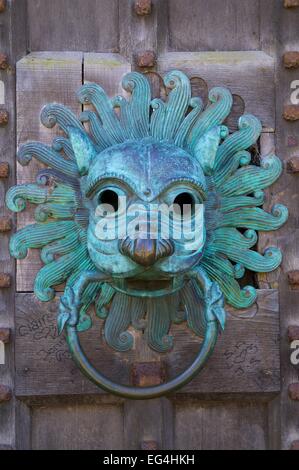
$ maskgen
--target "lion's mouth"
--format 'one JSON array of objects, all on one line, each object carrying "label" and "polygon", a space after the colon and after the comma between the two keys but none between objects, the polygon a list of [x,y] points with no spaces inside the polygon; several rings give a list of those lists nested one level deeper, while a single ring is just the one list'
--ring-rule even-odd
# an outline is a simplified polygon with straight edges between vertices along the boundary
[{"label": "lion's mouth", "polygon": [[175,278],[164,279],[148,280],[132,278],[128,279],[113,279],[113,287],[117,290],[123,293],[139,297],[158,297],[167,295],[175,292],[181,288],[183,284],[183,279],[180,277],[173,277]]}]

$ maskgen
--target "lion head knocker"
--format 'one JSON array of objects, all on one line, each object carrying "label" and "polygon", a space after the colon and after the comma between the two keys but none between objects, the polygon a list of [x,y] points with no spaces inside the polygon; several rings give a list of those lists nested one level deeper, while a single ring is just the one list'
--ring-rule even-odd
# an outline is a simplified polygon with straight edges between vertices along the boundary
[{"label": "lion head knocker", "polygon": [[[280,175],[282,168],[280,160],[274,154],[263,158],[259,166],[251,162],[250,147],[256,143],[262,131],[260,122],[252,114],[240,117],[238,131],[231,134],[223,123],[230,113],[233,101],[230,91],[224,88],[213,88],[208,95],[210,103],[204,110],[201,99],[192,97],[189,78],[179,71],[171,71],[164,79],[168,94],[167,100],[151,99],[150,84],[146,77],[134,72],[125,76],[122,87],[132,95],[129,100],[119,96],[111,100],[98,84],[84,84],[77,94],[81,103],[91,105],[95,108],[83,112],[79,120],[70,110],[59,104],[48,105],[42,110],[41,121],[47,127],[58,125],[65,135],[54,140],[52,147],[36,142],[30,142],[21,147],[17,158],[22,165],[27,165],[33,156],[48,167],[38,173],[36,184],[15,185],[7,194],[7,205],[14,212],[25,210],[26,201],[39,205],[35,212],[36,223],[20,230],[11,238],[11,254],[18,259],[24,258],[29,248],[41,248],[41,258],[45,265],[35,279],[35,295],[42,301],[51,301],[55,294],[53,287],[65,282],[66,286],[60,301],[58,320],[59,332],[66,330],[66,336],[73,358],[88,378],[107,391],[130,398],[151,398],[176,390],[192,379],[202,368],[213,351],[219,332],[225,325],[224,301],[237,308],[248,308],[256,299],[255,289],[250,286],[241,288],[237,280],[244,276],[245,268],[255,272],[270,272],[281,264],[281,252],[276,248],[268,248],[263,256],[253,249],[257,242],[257,231],[277,230],[288,218],[287,209],[281,205],[274,206],[271,215],[261,208],[264,201],[263,189],[271,185]],[[199,338],[200,350],[194,362],[178,377],[155,387],[136,388],[115,383],[95,369],[86,358],[81,348],[77,333],[91,327],[90,308],[93,304],[97,315],[105,319],[104,334],[106,342],[117,351],[128,351],[134,343],[128,327],[144,329],[148,346],[164,354],[172,347],[172,338],[169,333],[172,322],[187,321],[188,325]],[[168,220],[169,237],[165,235],[163,218],[159,212],[161,206],[175,208]],[[187,209],[188,229],[174,237],[174,229],[185,224],[184,205]],[[133,214],[139,210],[137,225]],[[154,224],[149,223],[149,217],[154,216]],[[191,233],[198,235],[192,243]]]}]

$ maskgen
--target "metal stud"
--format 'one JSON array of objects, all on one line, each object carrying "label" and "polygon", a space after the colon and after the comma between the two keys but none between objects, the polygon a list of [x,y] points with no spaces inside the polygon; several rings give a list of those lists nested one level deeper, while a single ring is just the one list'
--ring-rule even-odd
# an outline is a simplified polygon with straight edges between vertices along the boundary
[{"label": "metal stud", "polygon": [[134,8],[135,12],[138,16],[146,16],[151,14],[152,7],[152,3],[151,0],[135,0]]},{"label": "metal stud", "polygon": [[155,66],[156,64],[156,56],[154,52],[149,50],[141,53],[138,53],[137,56],[136,60],[138,67],[143,68],[150,68]]},{"label": "metal stud", "polygon": [[299,106],[297,105],[287,105],[284,107],[284,111],[283,116],[287,121],[295,121],[299,120]]},{"label": "metal stud", "polygon": [[10,340],[11,330],[8,328],[0,328],[0,342],[4,342],[2,343],[7,344]]},{"label": "metal stud", "polygon": [[291,287],[295,288],[299,288],[299,271],[297,270],[293,270],[295,271],[290,271],[288,274],[288,280]]},{"label": "metal stud", "polygon": [[0,288],[7,288],[11,286],[11,276],[8,274],[4,273],[0,273]]},{"label": "metal stud", "polygon": [[289,386],[289,398],[294,401],[299,401],[299,383],[294,383]]},{"label": "metal stud", "polygon": [[298,68],[299,66],[299,52],[297,51],[289,51],[284,54],[283,59],[284,64],[285,68],[291,69]]},{"label": "metal stud", "polygon": [[294,174],[299,173],[299,156],[297,156],[290,158],[287,162],[287,171]]},{"label": "metal stud", "polygon": [[0,385],[0,403],[2,403],[10,401],[12,397],[12,392],[11,388],[5,385],[1,384]]},{"label": "metal stud", "polygon": [[8,124],[9,120],[9,114],[7,110],[0,110],[0,126],[4,126]]},{"label": "metal stud", "polygon": [[7,55],[3,54],[4,53],[0,53],[0,69],[2,70],[6,70],[8,67],[9,66],[8,59]]},{"label": "metal stud", "polygon": [[6,9],[6,0],[0,0],[0,13],[3,13]]},{"label": "metal stud", "polygon": [[299,6],[299,0],[284,0],[284,7],[287,8],[291,8]]},{"label": "metal stud", "polygon": [[4,217],[0,217],[0,233],[3,233],[11,231],[12,227],[12,222],[10,218],[8,217],[2,216]]},{"label": "metal stud", "polygon": [[1,162],[0,165],[0,178],[7,178],[9,175],[9,164],[6,162]]},{"label": "metal stud", "polygon": [[291,344],[294,341],[299,340],[299,324],[298,326],[292,325],[293,326],[289,326],[288,331],[288,337]]}]

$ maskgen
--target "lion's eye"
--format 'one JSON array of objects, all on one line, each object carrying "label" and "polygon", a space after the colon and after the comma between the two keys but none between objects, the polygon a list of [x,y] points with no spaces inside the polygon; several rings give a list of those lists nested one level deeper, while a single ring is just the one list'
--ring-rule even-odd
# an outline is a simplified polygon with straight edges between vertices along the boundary
[{"label": "lion's eye", "polygon": [[103,205],[108,205],[112,207],[115,213],[116,211],[117,213],[119,206],[119,195],[115,191],[108,189],[104,190],[99,194],[98,199],[98,204]]},{"label": "lion's eye", "polygon": [[182,192],[175,197],[173,202],[174,206],[174,211],[179,214],[193,214],[195,210],[195,200],[193,195],[187,192]]}]

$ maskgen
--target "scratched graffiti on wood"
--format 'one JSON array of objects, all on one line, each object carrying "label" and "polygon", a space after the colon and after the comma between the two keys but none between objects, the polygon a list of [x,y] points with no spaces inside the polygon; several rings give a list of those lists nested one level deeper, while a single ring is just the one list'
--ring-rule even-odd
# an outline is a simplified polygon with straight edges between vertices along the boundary
[{"label": "scratched graffiti on wood", "polygon": [[[229,310],[229,315],[226,335],[222,335],[207,370],[203,370],[201,376],[193,381],[184,389],[184,393],[269,393],[277,392],[280,388],[279,373],[279,348],[278,339],[279,331],[278,300],[276,290],[259,291],[258,302],[252,308],[242,312],[240,319],[235,310]],[[85,378],[76,367],[70,357],[64,337],[58,335],[56,323],[56,312],[58,299],[50,303],[38,302],[33,294],[18,294],[16,299],[17,307],[16,351],[16,395],[52,395],[98,393],[103,393]],[[142,332],[134,335],[134,348],[126,355],[113,351],[103,340],[103,321],[95,319],[94,328],[80,334],[80,339],[87,356],[94,365],[104,364],[104,373],[113,379],[118,378],[121,383],[130,383],[131,365],[137,362],[163,361],[166,367],[167,376],[172,377],[181,371],[192,361],[198,350],[198,338],[191,334],[184,325],[175,325],[170,333],[175,336],[174,347],[168,354],[156,354],[149,349],[142,336]]]}]

